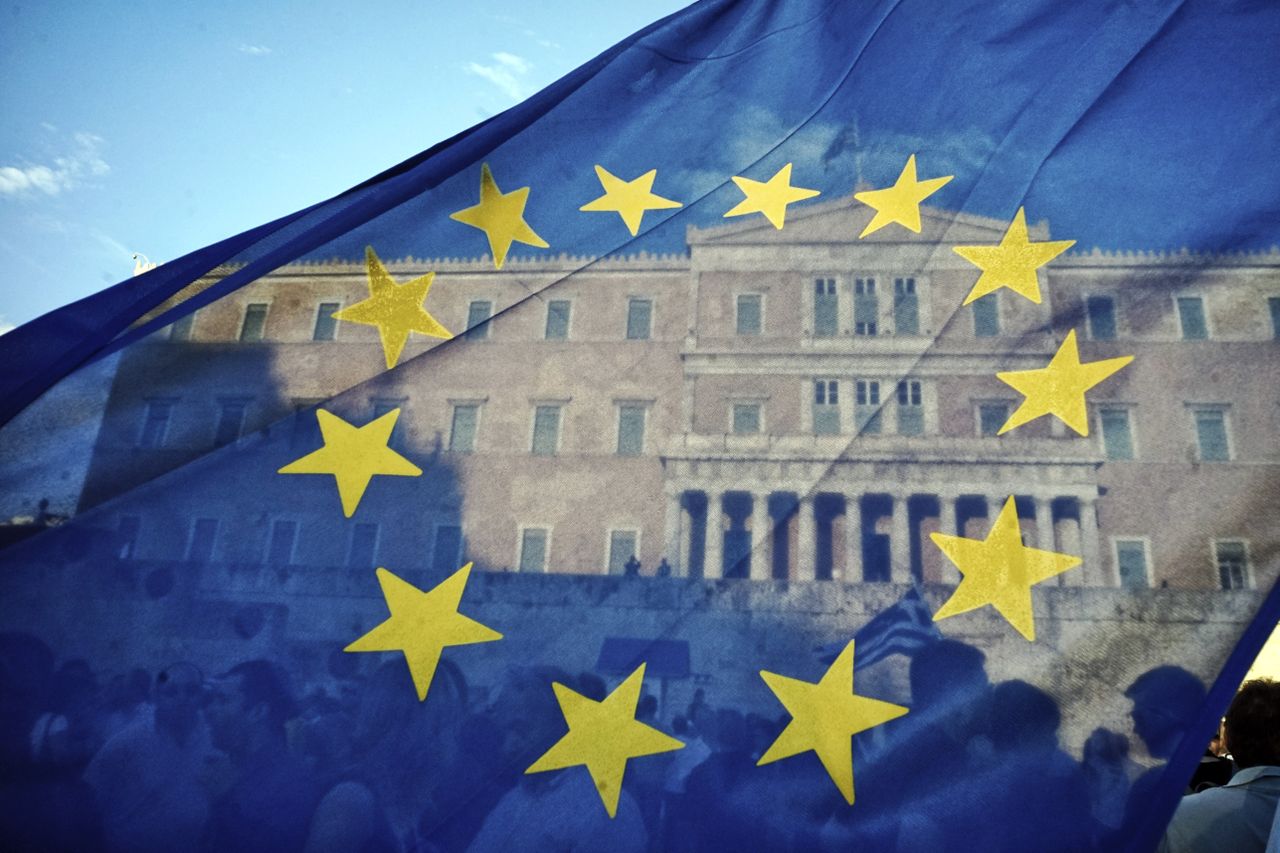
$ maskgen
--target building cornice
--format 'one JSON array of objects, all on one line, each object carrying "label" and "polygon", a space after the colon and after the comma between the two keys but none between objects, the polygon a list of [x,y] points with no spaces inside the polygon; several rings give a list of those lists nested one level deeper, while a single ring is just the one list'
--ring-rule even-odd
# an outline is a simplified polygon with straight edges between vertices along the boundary
[{"label": "building cornice", "polygon": [[[383,259],[384,266],[396,276],[422,275],[428,272],[497,275],[508,273],[558,274],[604,271],[686,271],[690,268],[688,255],[683,253],[657,253],[641,252],[636,254],[595,258],[585,255],[561,254],[509,257],[502,270],[495,270],[488,254],[470,258],[460,257],[423,258],[411,256],[393,260]],[[286,264],[272,271],[272,276],[365,275],[366,268],[363,260],[332,258],[328,259],[305,259]],[[243,268],[245,264],[225,264],[214,269],[209,275],[216,277],[228,275]]]}]

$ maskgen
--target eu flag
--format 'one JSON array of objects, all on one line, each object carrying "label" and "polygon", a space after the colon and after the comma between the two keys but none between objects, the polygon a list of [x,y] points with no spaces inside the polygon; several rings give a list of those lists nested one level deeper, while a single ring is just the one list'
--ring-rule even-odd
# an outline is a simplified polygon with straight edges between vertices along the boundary
[{"label": "eu flag", "polygon": [[[1157,843],[1233,692],[1280,614],[1277,425],[1280,357],[1279,6],[1246,2],[1020,3],[704,0],[649,27],[517,106],[334,198],[153,269],[0,337],[0,469],[5,493],[26,506],[0,531],[0,687],[3,755],[0,833],[9,849],[472,850],[1150,849]],[[71,481],[77,497],[61,506],[39,498]]]}]

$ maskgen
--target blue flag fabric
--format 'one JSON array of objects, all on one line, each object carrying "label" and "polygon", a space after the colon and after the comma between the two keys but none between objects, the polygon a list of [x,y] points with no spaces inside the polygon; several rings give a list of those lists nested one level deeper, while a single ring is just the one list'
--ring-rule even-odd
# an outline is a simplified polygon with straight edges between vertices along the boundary
[{"label": "blue flag fabric", "polygon": [[332,199],[173,261],[0,337],[0,478],[10,522],[0,528],[0,836],[11,849],[694,850],[1153,849],[1235,688],[1280,615],[1275,399],[1280,317],[1279,85],[1280,12],[1271,3],[985,4],[798,2],[702,2],[645,29],[522,104]]}]

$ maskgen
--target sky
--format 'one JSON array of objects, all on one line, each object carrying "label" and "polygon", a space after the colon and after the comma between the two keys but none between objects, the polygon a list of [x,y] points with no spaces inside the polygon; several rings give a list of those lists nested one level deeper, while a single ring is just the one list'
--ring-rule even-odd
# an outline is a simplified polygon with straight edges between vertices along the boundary
[{"label": "sky", "polygon": [[685,5],[681,0],[629,0],[625,3],[561,0],[536,6],[504,0],[462,3],[395,0],[354,4],[326,0],[290,3],[101,2],[97,0],[13,2],[0,18],[0,331],[9,328],[130,276],[135,252],[160,263],[336,194],[522,100],[630,34]]}]

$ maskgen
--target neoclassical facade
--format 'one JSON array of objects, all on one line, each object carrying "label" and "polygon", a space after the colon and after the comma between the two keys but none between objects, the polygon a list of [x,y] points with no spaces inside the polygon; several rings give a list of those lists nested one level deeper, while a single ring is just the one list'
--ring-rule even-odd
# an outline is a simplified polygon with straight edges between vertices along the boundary
[{"label": "neoclassical facade", "polygon": [[[322,402],[357,423],[398,407],[395,446],[426,470],[420,483],[385,486],[396,511],[363,510],[344,524],[318,483],[315,502],[266,514],[220,495],[158,509],[158,519],[123,508],[111,518],[125,553],[145,559],[261,564],[419,567],[436,575],[466,559],[490,570],[619,573],[633,556],[644,574],[861,582],[953,582],[958,578],[928,538],[938,530],[979,537],[1012,496],[1028,544],[1082,555],[1084,567],[1061,576],[1064,585],[1229,588],[1268,585],[1275,576],[1280,470],[1280,255],[1111,254],[1094,251],[1063,255],[1041,270],[1041,304],[1004,290],[962,307],[978,271],[950,248],[998,242],[1007,223],[925,208],[922,235],[889,228],[858,241],[870,210],[841,199],[795,209],[781,232],[761,220],[688,231],[686,254],[588,259],[559,256],[514,259],[498,272],[487,259],[388,262],[397,281],[436,272],[425,307],[457,336],[449,341],[414,338],[396,370],[386,371],[375,330],[328,316],[368,294],[363,263],[292,264],[199,311],[122,357],[81,504],[86,510],[137,484],[237,451],[264,454],[262,492],[281,488],[270,466],[318,447],[311,408]],[[1084,361],[1132,354],[1132,365],[1089,392],[1090,434],[1083,438],[1048,417],[996,436],[1020,398],[995,373],[1044,367],[1068,332],[1075,329]],[[1048,239],[1048,224],[1038,223],[1031,238]]]}]

